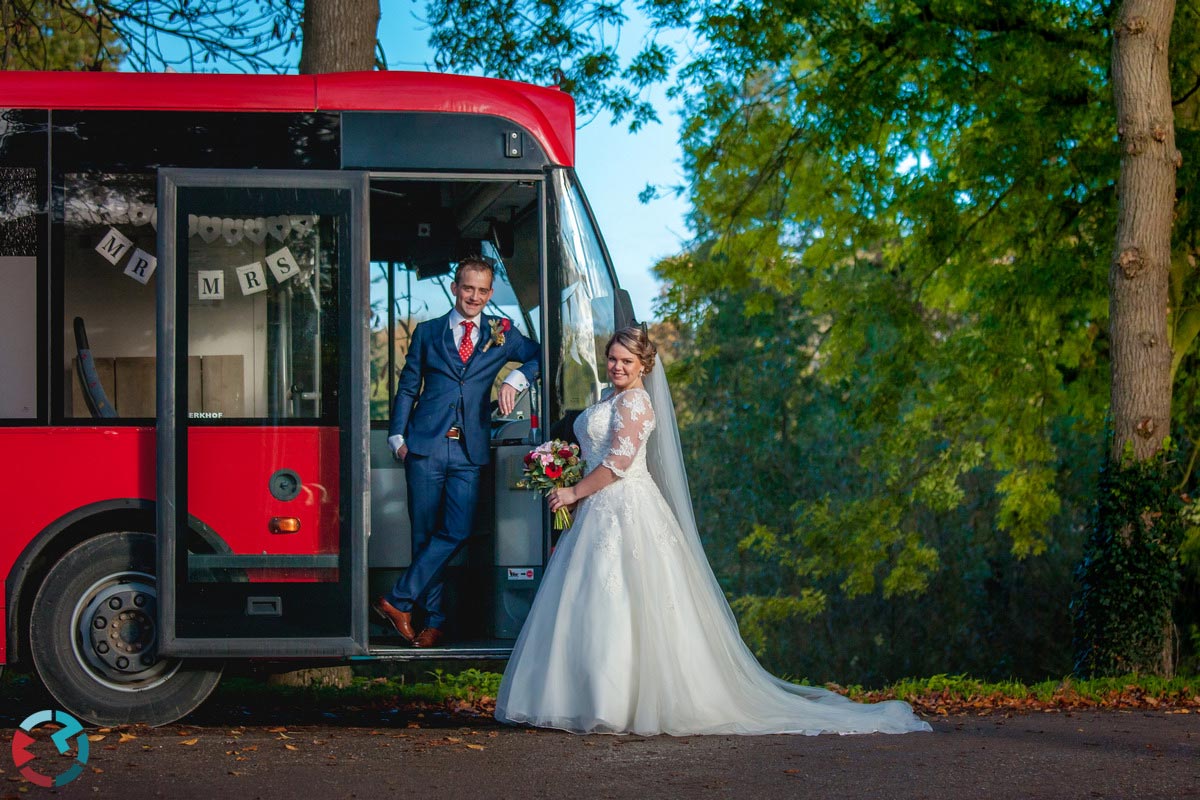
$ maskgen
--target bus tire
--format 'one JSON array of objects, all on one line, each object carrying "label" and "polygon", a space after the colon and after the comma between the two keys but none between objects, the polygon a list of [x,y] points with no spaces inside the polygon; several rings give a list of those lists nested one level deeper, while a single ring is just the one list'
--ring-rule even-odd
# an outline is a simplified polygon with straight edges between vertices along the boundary
[{"label": "bus tire", "polygon": [[137,532],[110,532],[88,539],[71,549],[49,570],[37,593],[31,614],[29,636],[34,666],[46,687],[67,712],[96,725],[140,723],[156,726],[176,721],[199,706],[218,684],[223,666],[221,662],[157,657],[158,636],[155,539],[152,534]]}]

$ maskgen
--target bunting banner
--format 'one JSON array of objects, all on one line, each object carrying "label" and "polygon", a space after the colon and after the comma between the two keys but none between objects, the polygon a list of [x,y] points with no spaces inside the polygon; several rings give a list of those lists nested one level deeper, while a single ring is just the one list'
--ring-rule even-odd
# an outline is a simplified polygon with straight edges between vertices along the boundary
[{"label": "bunting banner", "polygon": [[243,296],[257,293],[267,289],[266,277],[262,262],[255,262],[235,269]]},{"label": "bunting banner", "polygon": [[279,283],[283,283],[299,274],[299,266],[290,250],[286,246],[281,249],[267,256],[267,263],[273,275]]},{"label": "bunting banner", "polygon": [[199,270],[198,275],[198,299],[203,300],[224,300],[224,270]]},{"label": "bunting banner", "polygon": [[[306,237],[315,230],[319,217],[315,215],[285,215],[249,218],[227,218],[199,215],[188,215],[188,237],[197,237],[207,244],[222,243],[233,246],[245,239],[258,246],[272,238],[282,243],[291,236]],[[120,267],[125,262],[123,274],[143,285],[148,284],[158,266],[156,256],[134,245],[133,240],[111,225],[93,249],[113,266]],[[302,272],[299,263],[287,244],[269,253],[264,259],[236,268],[237,281],[242,295],[251,295],[268,289],[267,271],[279,285],[291,280]],[[148,224],[156,228],[156,207],[144,204],[131,204],[127,206],[105,206],[103,221],[143,226]],[[201,300],[225,300],[225,269],[197,270],[197,297]],[[89,221],[100,222],[100,217]]]},{"label": "bunting banner", "polygon": [[115,228],[110,227],[105,235],[94,249],[112,265],[116,266],[132,246],[132,241]]},{"label": "bunting banner", "polygon": [[134,251],[127,264],[124,274],[144,285],[146,285],[156,268],[157,262],[156,257],[139,248]]},{"label": "bunting banner", "polygon": [[[285,215],[245,218],[198,215],[190,214],[188,218],[189,237],[199,236],[204,242],[210,244],[222,239],[226,244],[235,245],[244,238],[260,245],[269,235],[281,243],[293,236],[305,237],[313,233],[319,219],[319,215]],[[131,225],[137,227],[148,225],[157,230],[157,206],[139,203],[110,202],[101,208],[94,208],[75,199],[66,201],[66,216],[68,223],[77,224]]]}]

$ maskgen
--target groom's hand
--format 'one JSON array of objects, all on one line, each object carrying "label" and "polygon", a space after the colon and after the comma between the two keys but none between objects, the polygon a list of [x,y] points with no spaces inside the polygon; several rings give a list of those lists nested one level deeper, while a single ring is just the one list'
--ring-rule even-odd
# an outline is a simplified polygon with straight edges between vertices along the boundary
[{"label": "groom's hand", "polygon": [[402,444],[394,453],[395,457],[396,458],[402,461],[404,460],[408,453],[408,448],[406,444]]},{"label": "groom's hand", "polygon": [[500,412],[504,416],[508,416],[512,411],[515,406],[517,393],[515,387],[507,383],[503,383],[499,390],[498,403]]}]

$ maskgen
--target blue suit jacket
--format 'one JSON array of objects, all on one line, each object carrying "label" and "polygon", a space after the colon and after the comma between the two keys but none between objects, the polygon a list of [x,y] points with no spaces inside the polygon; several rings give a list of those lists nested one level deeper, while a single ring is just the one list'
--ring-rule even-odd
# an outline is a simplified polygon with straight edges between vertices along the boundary
[{"label": "blue suit jacket", "polygon": [[506,332],[504,345],[493,345],[484,353],[483,347],[491,338],[490,321],[498,318],[481,315],[478,344],[466,364],[461,361],[450,327],[448,314],[418,324],[414,331],[407,357],[399,379],[391,417],[389,435],[403,434],[409,451],[428,456],[435,445],[443,442],[450,427],[460,420],[468,455],[472,463],[483,464],[490,460],[490,390],[501,368],[509,361],[522,362],[520,370],[532,384],[540,373],[540,345],[525,336],[513,326]]}]

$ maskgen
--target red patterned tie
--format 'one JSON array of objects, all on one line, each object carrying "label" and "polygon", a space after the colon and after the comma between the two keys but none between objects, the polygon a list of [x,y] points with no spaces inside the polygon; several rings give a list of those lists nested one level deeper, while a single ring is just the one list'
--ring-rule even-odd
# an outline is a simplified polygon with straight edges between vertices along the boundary
[{"label": "red patterned tie", "polygon": [[465,330],[459,346],[459,353],[461,360],[465,363],[469,360],[474,348],[471,337],[474,323],[470,321],[464,321],[460,324],[464,325]]}]

